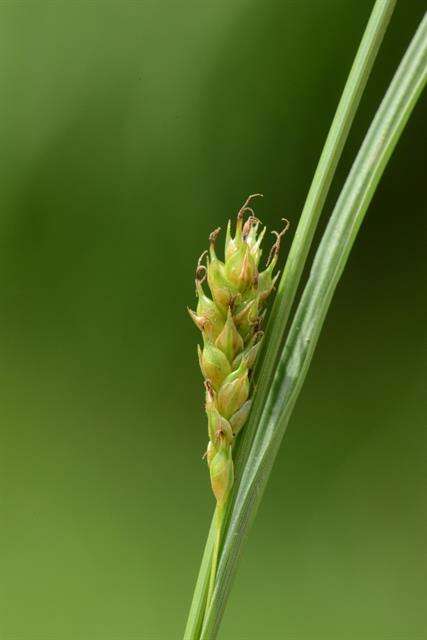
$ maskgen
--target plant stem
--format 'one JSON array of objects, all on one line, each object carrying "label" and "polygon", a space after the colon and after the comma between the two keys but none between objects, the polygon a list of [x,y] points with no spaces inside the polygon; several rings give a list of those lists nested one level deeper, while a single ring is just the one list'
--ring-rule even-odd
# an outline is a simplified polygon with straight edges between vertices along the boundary
[{"label": "plant stem", "polygon": [[216,530],[215,516],[211,523],[207,538],[203,555],[193,595],[193,597],[184,633],[183,640],[199,640],[201,629],[203,623],[206,606],[208,586],[211,570],[213,549]]},{"label": "plant stem", "polygon": [[211,568],[208,592],[206,604],[206,609],[209,607],[211,600],[214,588],[221,542],[223,524],[224,520],[225,510],[224,506],[217,505],[214,516],[215,522],[215,539],[212,554]]},{"label": "plant stem", "polygon": [[213,640],[216,636],[244,539],[254,516],[267,481],[277,452],[309,367],[326,314],[361,224],[383,172],[408,119],[427,80],[427,16],[425,16],[412,40],[368,131],[337,202],[314,259],[312,269],[279,361],[261,418],[261,422],[246,464],[224,540],[212,602],[207,612],[200,639]]}]

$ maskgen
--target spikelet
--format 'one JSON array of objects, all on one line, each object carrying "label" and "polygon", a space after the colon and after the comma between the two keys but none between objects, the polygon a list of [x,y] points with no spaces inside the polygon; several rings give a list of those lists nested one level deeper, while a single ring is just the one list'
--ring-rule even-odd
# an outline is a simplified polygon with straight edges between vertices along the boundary
[{"label": "spikelet", "polygon": [[[259,233],[260,223],[249,206],[250,200],[262,194],[253,194],[247,198],[237,215],[234,237],[232,236],[230,220],[227,228],[225,244],[224,262],[217,257],[215,243],[220,232],[219,228],[211,233],[209,251],[201,255],[196,270],[196,292],[198,299],[196,311],[188,310],[191,317],[203,335],[203,347],[198,346],[200,368],[205,380],[206,398],[205,407],[208,420],[208,432],[209,440],[206,457],[210,473],[212,489],[219,508],[225,506],[233,484],[234,474],[232,450],[235,439],[247,420],[250,410],[251,373],[260,347],[263,334],[261,329],[266,301],[273,290],[279,274],[272,275],[277,262],[281,239],[289,225],[288,220],[281,233],[273,232],[277,237],[270,251],[265,270],[258,271],[262,253],[261,243],[265,233],[265,228]],[[211,297],[207,296],[204,289],[205,280],[209,286]],[[206,255],[206,265],[202,264]]]}]

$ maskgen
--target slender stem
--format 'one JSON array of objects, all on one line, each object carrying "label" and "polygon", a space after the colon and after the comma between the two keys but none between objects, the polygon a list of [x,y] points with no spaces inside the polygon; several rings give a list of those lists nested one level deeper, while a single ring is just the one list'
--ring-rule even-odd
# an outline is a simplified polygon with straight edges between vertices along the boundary
[{"label": "slender stem", "polygon": [[427,81],[427,18],[426,14],[413,38],[368,131],[337,202],[317,251],[310,274],[277,367],[261,418],[262,424],[254,440],[231,515],[222,550],[212,602],[206,614],[200,640],[213,640],[216,636],[242,546],[267,482],[277,452],[306,375],[333,295],[368,207],[381,177],[407,121]]},{"label": "slender stem", "polygon": [[212,555],[211,570],[210,575],[208,592],[206,604],[206,609],[209,607],[214,589],[217,570],[218,560],[221,542],[223,524],[224,520],[225,508],[217,505],[214,516],[216,529],[214,545]]},{"label": "slender stem", "polygon": [[216,529],[216,520],[215,516],[212,520],[208,534],[202,559],[194,592],[191,606],[184,633],[183,640],[198,640],[202,627],[206,606],[208,586],[212,563],[212,558]]}]

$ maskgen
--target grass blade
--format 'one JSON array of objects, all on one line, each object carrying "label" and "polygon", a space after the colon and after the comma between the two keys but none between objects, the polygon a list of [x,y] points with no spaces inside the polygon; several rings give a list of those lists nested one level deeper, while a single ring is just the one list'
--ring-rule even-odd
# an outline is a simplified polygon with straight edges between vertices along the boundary
[{"label": "grass blade", "polygon": [[195,640],[199,638],[203,622],[206,603],[208,586],[211,568],[211,559],[215,538],[215,529],[214,522],[212,522],[209,531],[196,584],[194,591],[192,603],[188,617],[184,634],[184,640]]},{"label": "grass blade", "polygon": [[255,514],[288,422],[308,370],[327,311],[364,216],[388,161],[427,79],[427,15],[420,25],[400,65],[370,127],[338,200],[316,254],[310,274],[277,367],[272,385],[262,412],[260,424],[248,457],[231,515],[222,553],[212,603],[206,615],[200,640],[213,640],[216,636],[244,539]]},{"label": "grass blade", "polygon": [[362,95],[395,6],[397,0],[377,0],[373,9],[351,69],[331,126],[315,173],[306,200],[279,285],[266,333],[268,343],[264,351],[264,358],[257,384],[257,389],[249,422],[244,431],[238,454],[237,475],[240,467],[245,464],[250,447],[261,416],[264,400],[270,386],[275,366],[293,304],[319,219]]}]

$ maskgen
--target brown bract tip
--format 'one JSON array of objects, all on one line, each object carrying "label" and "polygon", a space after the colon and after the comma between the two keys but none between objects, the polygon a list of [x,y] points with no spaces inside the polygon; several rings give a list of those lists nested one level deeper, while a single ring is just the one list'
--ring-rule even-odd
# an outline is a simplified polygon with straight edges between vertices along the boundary
[{"label": "brown bract tip", "polygon": [[259,193],[255,193],[248,196],[246,200],[239,211],[236,218],[241,219],[243,216],[245,211],[246,211],[250,210],[253,215],[253,210],[248,207],[249,204],[253,198],[258,197],[263,197],[263,194]]},{"label": "brown bract tip", "polygon": [[195,275],[196,283],[201,283],[206,279],[207,275],[207,270],[206,266],[202,264],[202,262],[205,256],[208,252],[205,250],[201,255],[198,260]]},{"label": "brown bract tip", "polygon": [[221,227],[219,227],[214,230],[214,232],[213,230],[209,236],[209,242],[212,244],[214,244],[221,230]]},{"label": "brown bract tip", "polygon": [[243,238],[245,241],[252,227],[261,222],[254,214],[253,210],[249,207],[244,208],[240,211],[250,211],[252,214],[245,223],[242,230]]},{"label": "brown bract tip", "polygon": [[276,236],[276,240],[271,248],[266,264],[267,268],[274,256],[277,256],[280,250],[281,240],[289,228],[290,222],[286,218],[282,218],[282,220],[285,224],[285,225],[281,232],[273,231],[271,233]]}]

